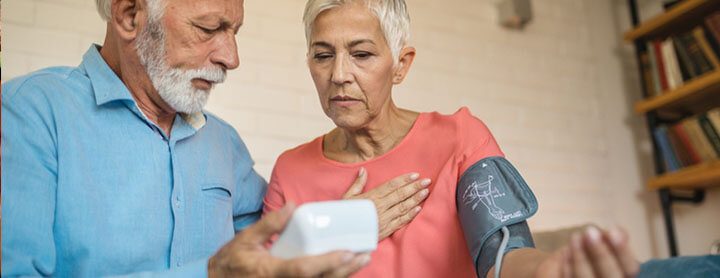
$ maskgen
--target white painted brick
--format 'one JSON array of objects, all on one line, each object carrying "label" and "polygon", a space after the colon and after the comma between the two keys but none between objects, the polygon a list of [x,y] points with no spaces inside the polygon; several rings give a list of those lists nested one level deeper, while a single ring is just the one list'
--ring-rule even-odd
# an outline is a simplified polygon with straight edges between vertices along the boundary
[{"label": "white painted brick", "polygon": [[[40,2],[36,3],[36,21],[35,25],[39,28],[54,30],[71,31],[84,34],[99,36],[104,35],[106,28],[106,24],[99,16],[95,9],[82,9],[72,5],[51,1],[53,2]],[[71,17],[66,15],[72,14]]]},{"label": "white painted brick", "polygon": [[7,28],[9,24],[13,24],[32,25],[35,21],[35,9],[36,1],[18,0],[6,0],[3,4],[2,15],[2,19],[3,29]]}]

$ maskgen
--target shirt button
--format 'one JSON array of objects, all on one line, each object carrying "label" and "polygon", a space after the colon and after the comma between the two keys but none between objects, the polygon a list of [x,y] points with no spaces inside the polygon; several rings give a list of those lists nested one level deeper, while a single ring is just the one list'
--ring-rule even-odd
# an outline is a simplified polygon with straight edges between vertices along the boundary
[{"label": "shirt button", "polygon": [[176,266],[179,267],[183,264],[179,261],[177,263],[176,261]]},{"label": "shirt button", "polygon": [[175,199],[175,206],[178,207],[180,206],[180,198],[176,196]]}]

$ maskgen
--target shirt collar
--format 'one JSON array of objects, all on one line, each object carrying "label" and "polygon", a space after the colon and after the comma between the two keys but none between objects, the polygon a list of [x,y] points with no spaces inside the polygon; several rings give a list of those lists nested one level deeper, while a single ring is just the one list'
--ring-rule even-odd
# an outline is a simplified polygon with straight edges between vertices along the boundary
[{"label": "shirt collar", "polygon": [[[83,56],[83,61],[81,65],[85,70],[91,82],[97,105],[101,106],[107,103],[117,101],[130,101],[136,106],[136,102],[127,87],[113,71],[99,53],[100,46],[94,43]],[[204,126],[206,122],[206,117],[203,112],[199,112],[191,114],[179,113],[182,119],[186,121],[193,129],[198,130]]]}]

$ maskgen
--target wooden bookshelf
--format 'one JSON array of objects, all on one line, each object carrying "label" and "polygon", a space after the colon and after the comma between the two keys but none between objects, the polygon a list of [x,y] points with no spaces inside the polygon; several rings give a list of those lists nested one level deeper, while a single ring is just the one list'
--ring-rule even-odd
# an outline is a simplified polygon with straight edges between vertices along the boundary
[{"label": "wooden bookshelf", "polygon": [[662,114],[694,114],[705,111],[713,107],[718,107],[720,103],[720,70],[716,70],[694,79],[684,84],[680,87],[657,96],[637,102],[635,106],[636,113],[641,114],[656,110]]},{"label": "wooden bookshelf", "polygon": [[680,30],[685,30],[694,25],[699,25],[706,16],[717,10],[720,5],[720,1],[714,0],[684,0],[665,13],[656,16],[644,22],[635,28],[624,33],[624,39],[629,42],[651,38],[665,37]]},{"label": "wooden bookshelf", "polygon": [[671,172],[655,177],[648,181],[648,187],[653,190],[665,188],[676,189],[691,189],[702,188],[720,185],[720,161],[715,161],[687,167],[675,172]]},{"label": "wooden bookshelf", "polygon": [[[678,252],[672,208],[674,203],[703,203],[706,189],[720,186],[720,160],[688,166],[672,172],[666,172],[664,159],[662,155],[661,144],[655,136],[651,136],[655,150],[654,162],[657,175],[649,179],[646,184],[647,188],[658,192],[667,235],[670,256],[678,256]],[[687,81],[679,87],[642,100],[635,103],[634,110],[645,117],[648,124],[649,134],[655,135],[660,127],[674,124],[720,106],[720,67],[715,70]],[[628,6],[634,28],[624,33],[624,39],[636,46],[636,60],[639,65],[643,64],[642,57],[649,42],[677,38],[678,35],[686,34],[695,27],[704,25],[706,17],[720,10],[720,0],[683,0],[663,13],[653,17],[644,22],[639,22],[638,0],[628,0]],[[640,77],[645,79],[646,73],[641,67]],[[677,193],[686,193],[692,190],[693,196]],[[643,84],[653,83],[648,80],[643,80]],[[645,88],[645,96],[650,88]]]}]

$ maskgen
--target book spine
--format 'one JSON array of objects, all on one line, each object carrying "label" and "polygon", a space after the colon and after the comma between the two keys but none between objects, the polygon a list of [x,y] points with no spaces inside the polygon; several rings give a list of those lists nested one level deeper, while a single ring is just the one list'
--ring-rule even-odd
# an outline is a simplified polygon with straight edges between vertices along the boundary
[{"label": "book spine", "polygon": [[665,69],[661,48],[661,42],[659,41],[654,41],[652,42],[653,46],[657,65],[657,70],[660,82],[661,88],[661,92],[663,92],[669,89],[667,78],[665,74]]},{"label": "book spine", "polygon": [[692,32],[704,54],[707,57],[711,64],[713,69],[716,69],[720,67],[720,62],[717,56],[712,49],[709,44],[705,36],[704,31],[701,27],[696,27]]},{"label": "book spine", "polygon": [[649,58],[647,53],[641,53],[640,58],[642,71],[642,75],[643,83],[645,87],[644,96],[646,98],[651,97],[656,95],[654,86],[652,78],[652,69],[650,65]]},{"label": "book spine", "polygon": [[683,128],[681,124],[676,124],[671,127],[674,134],[676,134],[678,138],[687,152],[692,162],[691,164],[694,164],[702,162],[702,158],[698,154],[696,150],[693,147],[687,134]]},{"label": "book spine", "polygon": [[674,171],[679,169],[678,165],[671,149],[670,144],[667,138],[667,130],[665,126],[660,126],[653,131],[656,142],[661,151],[661,155],[665,164],[665,170],[668,172]]},{"label": "book spine", "polygon": [[716,129],[715,129],[710,121],[706,115],[700,115],[698,119],[699,123],[707,138],[710,143],[713,147],[716,154],[716,156],[720,156],[720,135]]},{"label": "book spine", "polygon": [[665,68],[666,76],[668,80],[668,85],[670,89],[674,89],[682,85],[683,81],[678,65],[672,40],[668,39],[662,42],[663,61],[665,62]]},{"label": "book spine", "polygon": [[681,37],[674,37],[673,40],[678,55],[678,59],[680,62],[681,67],[687,75],[687,80],[694,78],[698,76],[698,74],[694,66]]},{"label": "book spine", "polygon": [[648,41],[647,45],[648,57],[650,64],[653,85],[654,89],[653,91],[655,95],[660,95],[663,90],[661,84],[660,77],[658,71],[657,60],[654,47],[652,43]]}]

